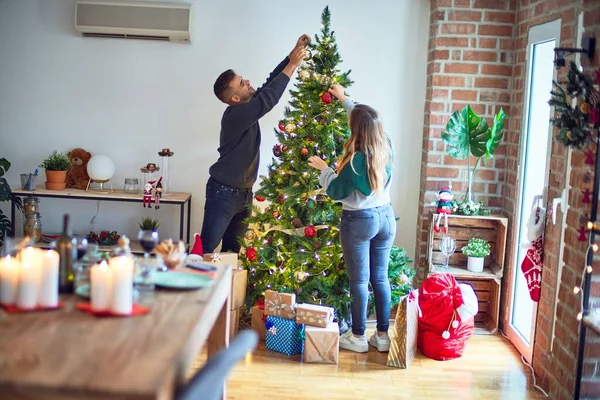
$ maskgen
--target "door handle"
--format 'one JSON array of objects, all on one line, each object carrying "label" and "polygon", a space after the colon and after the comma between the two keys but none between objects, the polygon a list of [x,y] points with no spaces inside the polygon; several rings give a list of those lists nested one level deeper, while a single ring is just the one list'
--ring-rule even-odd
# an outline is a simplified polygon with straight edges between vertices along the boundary
[{"label": "door handle", "polygon": [[566,213],[569,207],[568,202],[568,191],[566,188],[562,190],[561,197],[552,199],[552,220],[553,224],[556,224],[556,213],[559,208],[559,206],[564,215]]}]

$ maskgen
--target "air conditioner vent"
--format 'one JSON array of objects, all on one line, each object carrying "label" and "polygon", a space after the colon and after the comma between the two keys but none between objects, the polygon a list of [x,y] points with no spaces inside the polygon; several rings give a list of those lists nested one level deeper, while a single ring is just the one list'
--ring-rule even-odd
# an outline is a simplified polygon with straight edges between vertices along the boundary
[{"label": "air conditioner vent", "polygon": [[185,42],[191,42],[191,5],[184,3],[173,3],[141,1],[87,0],[77,0],[75,20],[75,29],[85,37],[117,38]]}]

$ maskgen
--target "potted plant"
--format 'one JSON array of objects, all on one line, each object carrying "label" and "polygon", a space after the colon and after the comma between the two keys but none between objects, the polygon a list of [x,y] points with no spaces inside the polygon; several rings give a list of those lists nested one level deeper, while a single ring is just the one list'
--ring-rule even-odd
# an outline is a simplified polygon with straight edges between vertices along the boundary
[{"label": "potted plant", "polygon": [[[9,184],[4,176],[11,166],[10,162],[4,158],[0,158],[0,202],[10,201],[12,196],[12,192]],[[11,222],[0,208],[0,247],[4,242],[4,238],[8,235],[12,235]],[[13,201],[14,201],[17,208],[22,211],[22,201],[20,197],[15,197]]]},{"label": "potted plant", "polygon": [[467,269],[472,272],[482,272],[484,265],[484,258],[489,255],[491,249],[490,245],[486,240],[478,238],[471,238],[466,245],[462,249],[463,254],[467,255],[468,257]]},{"label": "potted plant", "polygon": [[140,230],[151,231],[157,231],[160,226],[160,225],[159,221],[150,217],[144,217],[140,223],[138,223]]},{"label": "potted plant", "polygon": [[[503,133],[506,116],[502,108],[496,115],[490,128],[486,120],[477,114],[467,105],[460,111],[454,111],[446,126],[446,131],[442,132],[441,137],[447,147],[447,153],[452,157],[459,160],[468,159],[467,184],[464,200],[456,200],[453,210],[455,214],[470,215],[489,215],[489,210],[484,210],[481,203],[476,203],[473,199],[472,186],[475,175],[482,158],[484,162],[492,157],[503,137]],[[471,166],[471,156],[475,157],[475,164]]]},{"label": "potted plant", "polygon": [[49,190],[64,190],[66,186],[66,178],[67,172],[71,166],[71,162],[66,154],[60,153],[55,150],[38,166],[45,169],[46,178],[45,187]]}]

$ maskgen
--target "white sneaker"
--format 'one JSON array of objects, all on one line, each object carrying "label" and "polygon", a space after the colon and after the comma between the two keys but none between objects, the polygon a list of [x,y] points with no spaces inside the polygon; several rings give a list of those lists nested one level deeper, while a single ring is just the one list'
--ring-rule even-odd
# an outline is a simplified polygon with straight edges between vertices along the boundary
[{"label": "white sneaker", "polygon": [[367,337],[363,335],[360,339],[354,336],[351,330],[348,330],[347,332],[340,336],[339,344],[340,348],[360,353],[368,352],[368,343],[366,338]]},{"label": "white sneaker", "polygon": [[379,336],[376,331],[370,338],[369,340],[369,344],[373,346],[380,352],[388,352],[390,347],[390,337],[386,334],[382,336]]}]

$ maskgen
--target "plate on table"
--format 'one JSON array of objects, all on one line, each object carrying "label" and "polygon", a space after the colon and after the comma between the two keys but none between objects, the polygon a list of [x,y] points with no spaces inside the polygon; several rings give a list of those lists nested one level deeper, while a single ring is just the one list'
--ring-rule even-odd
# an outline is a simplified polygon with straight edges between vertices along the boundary
[{"label": "plate on table", "polygon": [[79,296],[85,298],[90,298],[90,289],[89,285],[83,285],[81,286],[80,286],[75,289],[75,293]]},{"label": "plate on table", "polygon": [[176,289],[198,289],[207,287],[213,284],[214,280],[210,277],[202,274],[182,272],[169,271],[167,272],[162,272],[154,274],[153,278],[155,285],[163,288]]}]

